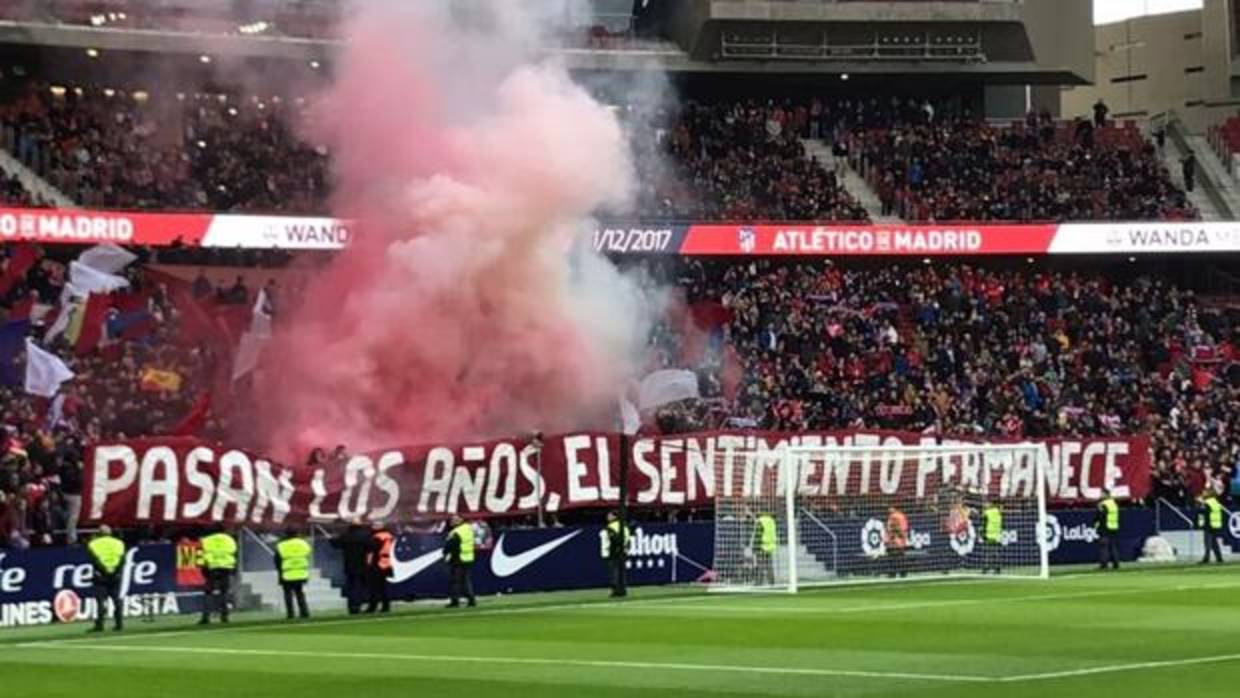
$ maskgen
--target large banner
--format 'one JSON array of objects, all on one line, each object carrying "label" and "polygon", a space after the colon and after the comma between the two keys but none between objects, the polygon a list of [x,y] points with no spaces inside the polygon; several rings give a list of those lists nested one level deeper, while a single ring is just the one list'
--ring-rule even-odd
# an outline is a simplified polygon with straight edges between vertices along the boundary
[{"label": "large banner", "polygon": [[[0,551],[0,628],[93,620],[99,611],[92,592],[93,569],[83,545],[63,547]],[[178,584],[178,573],[173,544],[152,544],[129,549],[125,557],[121,577],[124,615],[131,616],[175,614],[200,610],[198,598],[189,603],[177,591],[186,587]]]},{"label": "large banner", "polygon": [[[970,256],[1003,255],[1220,253],[1240,252],[1240,222],[1183,222],[1139,223],[985,224],[879,225],[824,223],[739,224],[708,223],[676,224],[609,223],[583,233],[584,241],[599,252],[616,255],[641,254],[751,256]],[[309,250],[342,250],[351,243],[359,227],[355,222],[330,218],[193,213],[140,213],[120,211],[0,208],[0,241],[85,244],[110,242],[123,245]]]},{"label": "large banner", "polygon": [[[465,444],[417,446],[352,456],[345,464],[320,467],[286,466],[241,450],[179,437],[96,444],[88,452],[82,513],[88,521],[119,525],[232,523],[268,527],[315,522],[329,523],[357,519],[403,522],[445,518],[456,513],[483,517],[533,513],[541,506],[547,511],[616,505],[620,495],[620,440],[613,434],[583,433],[549,437],[541,448],[520,439]],[[1149,492],[1151,455],[1148,437],[1045,439],[1033,450],[1012,444],[946,455],[923,451],[908,457],[887,447],[939,444],[937,437],[914,433],[874,431],[784,434],[772,432],[711,432],[633,440],[627,486],[630,505],[646,507],[686,508],[713,506],[718,480],[725,496],[768,496],[794,486],[804,496],[832,497],[873,495],[917,499],[936,494],[942,483],[1005,497],[1036,496],[1038,466],[1046,472],[1048,498],[1058,502],[1095,501],[1108,489],[1118,498],[1142,498]],[[788,445],[863,447],[834,452],[828,458],[783,459]]]}]

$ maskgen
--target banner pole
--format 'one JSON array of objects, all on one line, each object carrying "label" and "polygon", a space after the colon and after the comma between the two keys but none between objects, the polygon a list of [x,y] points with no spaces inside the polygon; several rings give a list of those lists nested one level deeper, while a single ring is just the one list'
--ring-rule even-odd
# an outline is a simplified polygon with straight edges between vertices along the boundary
[{"label": "banner pole", "polygon": [[[631,452],[630,437],[622,428],[619,439],[619,517],[622,526],[627,529],[629,525],[628,508],[628,480]],[[623,546],[618,574],[618,591],[623,594],[627,592],[627,544]]]}]

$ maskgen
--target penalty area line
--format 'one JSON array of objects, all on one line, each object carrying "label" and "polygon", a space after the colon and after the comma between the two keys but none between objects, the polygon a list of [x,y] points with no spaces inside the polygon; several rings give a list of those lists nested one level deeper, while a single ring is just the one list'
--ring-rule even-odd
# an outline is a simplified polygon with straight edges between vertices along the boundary
[{"label": "penalty area line", "polygon": [[256,657],[363,660],[385,660],[434,663],[462,663],[496,665],[562,667],[602,669],[629,669],[653,671],[694,672],[787,676],[859,678],[872,679],[977,683],[990,683],[997,680],[992,677],[963,675],[766,666],[727,665],[550,658],[478,656],[391,653],[310,651],[265,649],[198,647],[178,647],[104,644],[76,645],[31,642],[15,646],[26,649],[45,649],[117,652]]}]

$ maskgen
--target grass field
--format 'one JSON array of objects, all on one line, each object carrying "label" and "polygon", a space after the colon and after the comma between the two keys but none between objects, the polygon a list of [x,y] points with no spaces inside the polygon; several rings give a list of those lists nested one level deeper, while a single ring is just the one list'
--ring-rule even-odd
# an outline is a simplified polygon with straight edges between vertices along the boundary
[{"label": "grass field", "polygon": [[484,599],[478,609],[413,608],[386,617],[357,619],[333,616],[295,624],[244,614],[229,627],[195,628],[186,616],[133,626],[127,633],[87,637],[82,626],[16,630],[0,633],[0,694],[17,697],[86,696],[93,698],[306,697],[376,698],[416,696],[488,698],[534,696],[941,696],[1160,696],[1218,698],[1240,692],[1240,568],[1177,568],[1101,574],[1077,571],[1045,581],[952,581],[820,590],[796,595],[718,595],[682,589],[639,589],[624,603],[610,603],[596,592]]}]

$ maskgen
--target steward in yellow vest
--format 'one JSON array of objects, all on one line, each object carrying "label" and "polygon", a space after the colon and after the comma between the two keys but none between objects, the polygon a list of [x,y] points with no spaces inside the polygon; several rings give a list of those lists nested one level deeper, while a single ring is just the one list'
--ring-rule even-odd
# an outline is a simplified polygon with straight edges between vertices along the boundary
[{"label": "steward in yellow vest", "polygon": [[458,607],[460,597],[464,594],[470,607],[477,606],[470,573],[475,559],[475,539],[472,525],[459,515],[453,515],[450,521],[450,529],[443,548],[444,559],[450,566],[450,600],[448,607]]},{"label": "steward in yellow vest", "polygon": [[97,533],[87,544],[87,550],[93,564],[93,589],[97,607],[94,627],[91,632],[103,632],[108,607],[108,600],[112,603],[115,631],[121,631],[123,627],[123,600],[120,593],[126,546],[119,538],[113,536],[111,528],[105,525],[100,527]]},{"label": "steward in yellow vest", "polygon": [[997,574],[1001,573],[1000,554],[1002,550],[1003,515],[1002,510],[997,502],[988,499],[982,511],[982,537],[983,563],[982,574],[992,570]]},{"label": "steward in yellow vest", "polygon": [[311,544],[297,534],[294,529],[287,529],[283,538],[275,545],[275,562],[279,576],[279,582],[282,587],[287,618],[291,621],[294,617],[294,602],[297,608],[300,618],[305,619],[310,617],[304,590],[304,586],[309,578],[313,551]]},{"label": "steward in yellow vest", "polygon": [[1108,489],[1103,489],[1104,498],[1099,503],[1096,516],[1095,527],[1099,536],[1099,569],[1106,569],[1109,563],[1112,569],[1119,569],[1119,562],[1118,539],[1120,531],[1120,507]]},{"label": "steward in yellow vest", "polygon": [[1212,490],[1208,488],[1201,495],[1198,517],[1198,525],[1203,531],[1205,546],[1205,554],[1200,564],[1208,564],[1212,552],[1218,564],[1223,564],[1220,540],[1223,534],[1225,522],[1225,511]]},{"label": "steward in yellow vest", "polygon": [[601,552],[608,565],[611,592],[610,597],[622,597],[627,596],[626,574],[627,564],[627,553],[630,534],[629,528],[620,518],[616,511],[609,511],[606,518],[607,522],[604,531],[604,538],[605,544]]},{"label": "steward in yellow vest", "polygon": [[237,541],[218,524],[210,534],[201,538],[200,542],[202,550],[202,565],[206,584],[200,625],[209,625],[212,608],[216,608],[222,622],[229,623],[229,597],[232,577],[237,567]]},{"label": "steward in yellow vest", "polygon": [[754,532],[755,545],[753,545],[756,571],[756,584],[761,585],[775,585],[774,556],[778,547],[778,526],[775,517],[769,513],[765,512],[757,516]]}]

